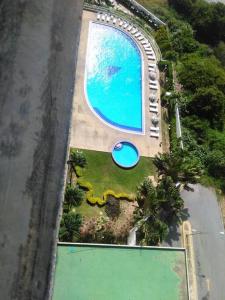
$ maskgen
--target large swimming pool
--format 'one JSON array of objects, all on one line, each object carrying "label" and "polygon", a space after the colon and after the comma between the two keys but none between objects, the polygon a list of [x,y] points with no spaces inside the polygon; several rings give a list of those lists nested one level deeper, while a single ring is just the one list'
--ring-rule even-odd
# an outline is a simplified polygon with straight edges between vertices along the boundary
[{"label": "large swimming pool", "polygon": [[118,128],[141,133],[143,130],[142,107],[142,60],[140,51],[133,40],[126,34],[120,30],[106,25],[90,22],[89,26],[88,45],[87,49],[85,75],[85,87],[87,100],[93,111],[105,122],[113,126]]}]

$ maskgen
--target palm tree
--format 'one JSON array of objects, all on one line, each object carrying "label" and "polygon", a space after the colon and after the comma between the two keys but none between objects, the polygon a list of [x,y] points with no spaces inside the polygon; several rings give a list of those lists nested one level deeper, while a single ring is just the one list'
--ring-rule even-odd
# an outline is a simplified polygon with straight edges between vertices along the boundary
[{"label": "palm tree", "polygon": [[69,242],[74,242],[78,240],[79,236],[79,232],[82,222],[82,218],[80,214],[77,214],[73,212],[69,212],[69,213],[63,215],[60,226],[59,235],[59,239],[60,241]]},{"label": "palm tree", "polygon": [[68,205],[68,206],[70,210],[72,206],[79,206],[82,202],[85,196],[85,195],[84,191],[77,186],[73,187],[73,186],[68,185],[66,186],[65,195],[65,201]]},{"label": "palm tree", "polygon": [[145,178],[143,182],[137,187],[137,190],[136,199],[139,205],[139,207],[150,210],[153,215],[153,213],[155,214],[159,206],[156,190],[156,188],[154,187],[152,182],[151,179],[147,178]]},{"label": "palm tree", "polygon": [[179,190],[175,185],[173,182],[172,178],[170,177],[163,176],[160,182],[157,187],[157,194],[160,199],[163,199],[161,200],[162,206],[161,215],[165,220],[169,222],[173,219],[176,218],[180,218],[184,203],[182,198],[181,198]]},{"label": "palm tree", "polygon": [[178,183],[179,182],[184,185],[184,188],[188,188],[188,183],[196,183],[200,177],[202,173],[199,165],[197,161],[190,157],[187,151],[178,148],[175,152],[159,154],[154,158],[154,163],[158,170],[158,175],[162,177],[162,175],[171,177],[174,183]]}]

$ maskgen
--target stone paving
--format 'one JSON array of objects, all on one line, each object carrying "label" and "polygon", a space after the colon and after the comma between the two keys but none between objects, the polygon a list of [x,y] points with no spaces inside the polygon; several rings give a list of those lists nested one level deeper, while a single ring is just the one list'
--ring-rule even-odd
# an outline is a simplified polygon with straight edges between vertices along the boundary
[{"label": "stone paving", "polygon": [[[152,115],[149,111],[149,96],[150,94],[148,80],[149,82],[148,71],[148,62],[147,57],[143,50],[142,51],[144,62],[143,80],[144,92],[144,110],[145,134],[139,134],[122,131],[111,127],[107,125],[97,117],[95,115],[91,110],[86,99],[84,90],[85,88],[84,83],[85,65],[89,22],[93,21],[97,21],[97,17],[96,13],[85,11],[83,13],[80,41],[76,74],[76,87],[74,95],[73,110],[70,146],[85,149],[101,151],[107,152],[111,152],[112,147],[119,139],[128,140],[134,143],[138,148],[141,156],[154,157],[157,153],[162,152],[162,147],[161,131],[159,139],[151,137],[149,129],[151,125],[151,119]],[[160,90],[159,89],[157,97],[160,98]],[[162,115],[159,109],[159,117]],[[159,77],[158,70],[157,71],[157,78]],[[160,99],[159,100],[159,107],[160,105]]]}]

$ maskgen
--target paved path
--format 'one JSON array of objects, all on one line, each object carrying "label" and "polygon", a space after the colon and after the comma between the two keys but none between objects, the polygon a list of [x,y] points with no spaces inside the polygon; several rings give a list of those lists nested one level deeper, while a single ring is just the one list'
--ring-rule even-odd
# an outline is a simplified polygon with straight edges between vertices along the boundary
[{"label": "paved path", "polygon": [[215,193],[211,190],[200,185],[196,185],[193,192],[182,191],[182,196],[185,202],[185,206],[188,210],[189,215],[188,219],[192,226],[192,234],[194,246],[196,267],[196,272],[198,288],[199,300],[225,300],[225,235],[223,234],[224,230],[218,205]]}]

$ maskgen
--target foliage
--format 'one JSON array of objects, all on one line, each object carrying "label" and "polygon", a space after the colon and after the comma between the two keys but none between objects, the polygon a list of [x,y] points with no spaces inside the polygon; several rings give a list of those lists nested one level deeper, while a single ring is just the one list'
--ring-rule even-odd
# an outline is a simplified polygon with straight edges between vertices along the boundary
[{"label": "foliage", "polygon": [[189,104],[189,111],[190,113],[200,117],[201,118],[208,120],[212,128],[223,129],[225,113],[225,96],[218,88],[214,86],[209,86],[211,87],[202,87],[197,89],[193,97],[191,102]]},{"label": "foliage", "polygon": [[77,177],[79,177],[83,176],[84,170],[83,168],[77,165],[76,167],[75,165],[75,172]]},{"label": "foliage", "polygon": [[160,61],[158,64],[159,69],[161,72],[165,72],[166,78],[166,82],[164,87],[167,91],[172,90],[173,90],[173,76],[172,63],[170,61],[164,60],[165,61]]},{"label": "foliage", "polygon": [[114,219],[119,217],[121,211],[120,208],[120,201],[119,201],[112,196],[109,196],[107,200],[107,202],[105,208],[106,213],[109,218]]},{"label": "foliage", "polygon": [[93,205],[97,204],[97,205],[101,206],[106,204],[108,196],[112,196],[118,199],[133,200],[133,197],[125,193],[120,193],[116,194],[113,190],[107,190],[103,193],[103,197],[93,197],[94,191],[93,187],[91,183],[82,179],[83,178],[78,178],[77,183],[78,185],[86,190],[87,190],[86,196],[89,203]]},{"label": "foliage", "polygon": [[175,185],[171,177],[163,176],[159,184],[155,188],[154,186],[149,178],[145,178],[145,180],[138,186],[137,191],[137,201],[140,207],[136,211],[136,225],[138,229],[138,239],[141,244],[156,245],[160,242],[167,236],[168,232],[168,226],[172,221],[179,220],[181,212],[183,208],[183,201],[180,196],[179,189]]},{"label": "foliage", "polygon": [[159,176],[167,176],[171,177],[174,183],[180,183],[184,185],[184,188],[188,188],[188,183],[196,183],[202,173],[201,168],[197,160],[192,157],[190,157],[187,151],[183,150],[178,147],[175,152],[169,153],[165,153],[157,155],[154,159],[154,163],[157,167]]},{"label": "foliage", "polygon": [[225,68],[225,42],[220,41],[216,47],[214,49],[214,53],[217,58],[218,59],[219,59],[221,63]]},{"label": "foliage", "polygon": [[112,159],[111,153],[103,152],[88,150],[82,150],[87,160],[87,166],[83,170],[82,181],[84,180],[90,182],[94,190],[94,194],[97,196],[102,197],[103,193],[108,189],[115,191],[117,193],[123,192],[129,195],[135,194],[136,187],[146,176],[155,174],[155,168],[152,161],[152,158],[144,157],[140,157],[139,163],[135,167],[131,169],[126,170],[121,168],[116,165]]},{"label": "foliage", "polygon": [[72,149],[70,155],[70,161],[75,164],[75,166],[85,167],[87,164],[86,158],[83,152],[78,150]]},{"label": "foliage", "polygon": [[104,243],[111,244],[115,243],[115,237],[112,230],[112,221],[110,221],[108,217],[100,216],[96,219],[97,218],[92,218],[81,228],[80,239],[81,242],[87,242],[91,243],[94,241],[97,243]]},{"label": "foliage", "polygon": [[225,180],[225,161],[224,150],[223,152],[220,150],[214,150],[210,152],[209,152],[207,156],[206,162],[208,169],[209,174],[217,178],[224,178]]},{"label": "foliage", "polygon": [[59,240],[65,242],[76,242],[79,238],[79,233],[82,222],[82,220],[81,215],[77,214],[73,212],[70,212],[66,214],[64,213],[61,221],[59,233]]},{"label": "foliage", "polygon": [[168,233],[168,228],[167,224],[160,220],[153,217],[149,217],[142,225],[138,233],[138,241],[139,239],[141,245],[157,245],[161,242],[167,237]]},{"label": "foliage", "polygon": [[183,57],[181,61],[182,63],[181,67],[179,71],[179,77],[180,81],[184,88],[192,92],[196,92],[197,89],[207,87],[214,86],[221,90],[225,94],[225,70],[220,66],[219,61],[212,57],[201,57],[195,54],[188,54]]},{"label": "foliage", "polygon": [[65,202],[68,204],[70,208],[73,206],[79,206],[83,200],[85,195],[83,190],[81,189],[77,186],[73,187],[73,186],[68,185],[66,186],[65,195]]},{"label": "foliage", "polygon": [[196,36],[199,41],[205,42],[213,45],[217,44],[221,40],[225,40],[224,34],[225,30],[225,5],[219,2],[217,3],[208,3],[202,0],[169,0],[169,4],[173,6],[180,14],[182,14],[193,27],[196,32]]}]

